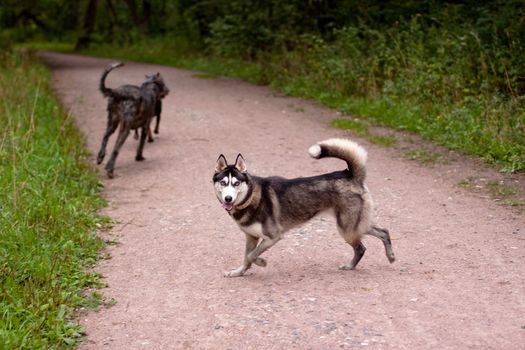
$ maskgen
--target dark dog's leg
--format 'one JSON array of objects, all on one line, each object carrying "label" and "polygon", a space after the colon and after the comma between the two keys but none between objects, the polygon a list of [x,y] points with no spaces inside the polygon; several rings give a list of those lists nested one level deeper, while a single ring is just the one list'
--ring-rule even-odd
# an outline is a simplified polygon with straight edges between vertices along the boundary
[{"label": "dark dog's leg", "polygon": [[147,131],[147,141],[150,143],[154,142],[154,141],[151,130],[150,126],[148,124]]},{"label": "dark dog's leg", "polygon": [[155,131],[154,129],[155,134],[158,134],[159,132],[159,127],[161,115],[162,107],[162,102],[161,100],[157,100],[155,107],[156,122]]},{"label": "dark dog's leg", "polygon": [[257,246],[258,238],[254,237],[250,235],[246,234],[246,244],[244,260],[242,265],[238,268],[234,270],[229,271],[224,274],[225,277],[237,277],[241,276],[251,267],[252,263],[252,262],[249,261],[248,256],[256,247]]},{"label": "dark dog's leg", "polygon": [[114,132],[117,129],[119,120],[117,119],[119,118],[113,119],[112,116],[111,112],[108,112],[108,119],[106,131],[103,137],[100,150],[99,150],[97,158],[97,164],[103,163],[102,162],[105,156],[106,152],[107,143],[109,138]]},{"label": "dark dog's leg", "polygon": [[[147,141],[150,142],[154,142],[154,141],[151,130],[148,126]],[[138,128],[136,128],[134,134],[134,139],[136,140],[140,139],[139,138]]]},{"label": "dark dog's leg", "polygon": [[159,134],[159,130],[160,118],[161,118],[159,113],[156,118],[156,123],[155,128],[154,130],[155,134]]},{"label": "dark dog's leg", "polygon": [[147,125],[141,128],[141,132],[139,144],[137,151],[135,160],[138,161],[142,161],[146,159],[143,156],[143,150],[149,127],[148,123]]},{"label": "dark dog's leg", "polygon": [[151,129],[151,125],[152,119],[150,119],[147,124],[147,130],[148,142],[154,142],[154,141]]},{"label": "dark dog's leg", "polygon": [[383,243],[385,248],[385,253],[390,263],[393,263],[395,260],[395,256],[393,252],[389,231],[386,229],[381,228],[377,226],[372,226],[365,234],[373,236],[382,240]]},{"label": "dark dog's leg", "polygon": [[124,143],[130,132],[130,125],[124,122],[123,122],[119,131],[118,137],[116,142],[110,159],[106,165],[105,170],[106,168],[109,179],[114,177],[114,168],[117,157],[120,149]]}]

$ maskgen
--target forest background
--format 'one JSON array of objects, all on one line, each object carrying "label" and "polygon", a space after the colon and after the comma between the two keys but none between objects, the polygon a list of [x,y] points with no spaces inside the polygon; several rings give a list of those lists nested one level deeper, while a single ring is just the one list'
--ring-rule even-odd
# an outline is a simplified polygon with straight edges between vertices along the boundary
[{"label": "forest background", "polygon": [[4,0],[0,12],[2,27],[1,41],[4,46],[20,43],[39,48],[49,48],[203,69],[213,74],[236,76],[262,84],[268,84],[288,94],[310,97],[353,117],[334,121],[334,125],[362,131],[371,123],[415,132],[449,148],[477,155],[506,172],[523,171],[525,164],[525,2],[517,0],[477,1],[473,0],[447,1],[268,0],[207,0]]}]

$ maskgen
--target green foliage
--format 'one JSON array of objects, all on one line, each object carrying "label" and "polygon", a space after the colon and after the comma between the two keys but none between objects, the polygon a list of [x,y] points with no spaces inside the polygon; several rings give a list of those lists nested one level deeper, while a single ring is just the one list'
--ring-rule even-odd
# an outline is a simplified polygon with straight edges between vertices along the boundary
[{"label": "green foliage", "polygon": [[368,26],[349,26],[334,30],[334,36],[329,42],[320,36],[304,35],[299,38],[294,49],[275,56],[270,64],[264,63],[272,72],[266,75],[276,77],[272,84],[290,94],[310,97],[346,113],[369,118],[378,124],[407,130],[418,133],[450,148],[477,155],[509,172],[525,170],[525,105],[523,80],[525,63],[523,32],[503,32],[509,40],[501,37],[499,28],[493,22],[492,33],[484,26],[479,27],[443,10],[430,19],[418,14],[389,28],[375,28]]},{"label": "green foliage", "polygon": [[78,19],[81,14],[80,9],[82,5],[83,1],[79,0],[72,0],[68,1],[58,0],[2,0],[2,6],[0,6],[0,23],[2,23],[2,27],[12,40],[16,42],[32,40],[39,38],[62,40],[70,38],[74,35],[77,28]]},{"label": "green foliage", "polygon": [[[246,0],[244,1],[219,1],[212,5],[218,8],[213,18],[209,18],[209,22],[200,25],[204,27],[204,31],[209,33],[205,38],[205,44],[212,54],[228,57],[238,57],[246,59],[254,59],[261,53],[279,51],[283,48],[294,46],[293,40],[297,33],[316,30],[319,19],[317,10],[324,6],[323,2],[307,2],[300,0],[274,0],[266,1]],[[199,2],[200,6],[207,6],[208,2]]]},{"label": "green foliage", "polygon": [[72,317],[73,309],[82,303],[82,289],[97,283],[98,275],[85,272],[86,268],[94,263],[102,243],[95,235],[95,228],[106,222],[97,212],[104,202],[99,195],[99,185],[96,174],[85,161],[86,154],[80,135],[59,107],[48,86],[49,75],[45,69],[30,58],[12,52],[4,52],[0,65],[0,174],[0,238],[0,309],[2,313],[0,320],[0,343],[3,349],[63,348],[77,343],[82,331]]}]

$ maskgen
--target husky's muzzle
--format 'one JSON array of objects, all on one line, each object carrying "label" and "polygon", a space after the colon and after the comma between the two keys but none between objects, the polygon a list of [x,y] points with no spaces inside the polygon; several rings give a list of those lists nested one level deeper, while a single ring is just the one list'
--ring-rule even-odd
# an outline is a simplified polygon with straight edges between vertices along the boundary
[{"label": "husky's muzzle", "polygon": [[234,208],[233,207],[232,197],[228,195],[229,196],[225,196],[224,200],[222,201],[221,202],[223,208],[229,212],[230,211]]}]

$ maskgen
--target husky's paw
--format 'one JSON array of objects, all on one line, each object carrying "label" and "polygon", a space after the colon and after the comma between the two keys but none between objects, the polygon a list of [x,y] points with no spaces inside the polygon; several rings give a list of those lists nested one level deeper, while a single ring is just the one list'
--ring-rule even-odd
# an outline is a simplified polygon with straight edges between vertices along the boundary
[{"label": "husky's paw", "polygon": [[355,269],[355,265],[353,264],[342,264],[344,265],[340,265],[339,268],[341,270],[353,270]]},{"label": "husky's paw", "polygon": [[234,270],[228,271],[224,273],[224,277],[239,277],[243,275],[247,269],[243,266],[240,267]]},{"label": "husky's paw", "polygon": [[261,267],[266,267],[267,265],[267,261],[265,259],[261,258],[256,258],[253,262],[253,264],[257,265]]},{"label": "husky's paw", "polygon": [[144,158],[144,157],[140,155],[139,157],[138,154],[135,158],[136,161],[143,161],[147,158]]}]

